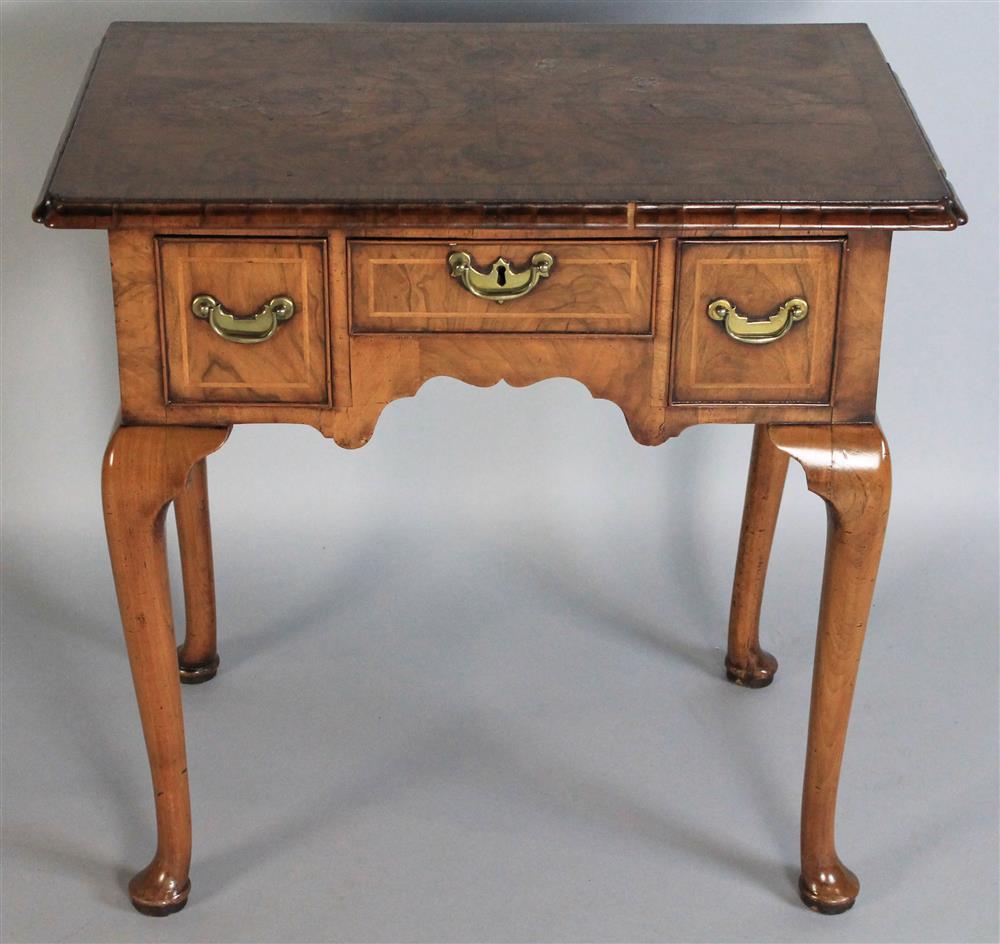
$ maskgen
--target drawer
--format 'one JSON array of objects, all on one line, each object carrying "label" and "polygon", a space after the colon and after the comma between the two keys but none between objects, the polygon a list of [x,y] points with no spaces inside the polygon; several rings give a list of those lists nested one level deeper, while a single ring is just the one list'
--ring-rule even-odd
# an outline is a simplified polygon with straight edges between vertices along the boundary
[{"label": "drawer", "polygon": [[258,402],[326,404],[329,400],[325,244],[322,240],[282,239],[256,239],[162,238],[158,240],[167,392],[169,402]]},{"label": "drawer", "polygon": [[542,238],[536,241],[350,241],[351,329],[356,332],[487,332],[649,334],[651,327],[655,241],[561,241]]},{"label": "drawer", "polygon": [[800,241],[762,240],[683,240],[679,246],[672,374],[672,402],[716,404],[763,403],[829,404],[830,400],[843,239]]}]

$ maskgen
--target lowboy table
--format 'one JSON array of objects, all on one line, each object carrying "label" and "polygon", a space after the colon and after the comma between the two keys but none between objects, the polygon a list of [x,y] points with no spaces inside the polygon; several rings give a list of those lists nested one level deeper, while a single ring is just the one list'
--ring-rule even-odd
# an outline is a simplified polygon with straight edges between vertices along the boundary
[{"label": "lowboy table", "polygon": [[[966,218],[898,83],[865,26],[285,25],[116,23],[107,30],[34,215],[48,226],[108,229],[118,341],[122,417],[103,462],[104,510],[113,571],[155,791],[157,853],[128,886],[135,907],[154,916],[179,910],[188,900],[191,824],[179,682],[205,682],[218,668],[205,457],[223,444],[233,423],[306,423],[350,449],[367,443],[385,406],[441,374],[482,386],[569,376],[620,407],[636,441],[653,446],[700,422],[756,424],[724,667],[730,681],[755,689],[771,683],[778,663],[757,642],[764,575],[789,457],[803,465],[809,488],[826,502],[829,526],[815,661],[801,822],[801,897],[814,910],[833,914],[852,907],[860,884],[834,850],[835,801],[848,718],[888,512],[891,468],[874,410],[891,231],[954,228]],[[175,650],[164,545],[164,510],[173,502],[179,532],[187,619],[185,642]]]}]

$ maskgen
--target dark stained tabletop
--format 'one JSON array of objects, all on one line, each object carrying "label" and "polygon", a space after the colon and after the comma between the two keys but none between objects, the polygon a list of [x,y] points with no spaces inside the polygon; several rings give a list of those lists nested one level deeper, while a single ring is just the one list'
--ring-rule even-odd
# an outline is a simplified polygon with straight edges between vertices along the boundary
[{"label": "dark stained tabletop", "polygon": [[950,187],[878,46],[865,25],[679,26],[368,24],[331,25],[115,23],[108,29],[35,216],[53,225],[73,225],[70,218],[107,218],[129,210],[204,213],[206,207],[297,205],[592,205],[656,207],[824,205],[864,214],[876,208],[920,211],[943,228],[962,221]]}]

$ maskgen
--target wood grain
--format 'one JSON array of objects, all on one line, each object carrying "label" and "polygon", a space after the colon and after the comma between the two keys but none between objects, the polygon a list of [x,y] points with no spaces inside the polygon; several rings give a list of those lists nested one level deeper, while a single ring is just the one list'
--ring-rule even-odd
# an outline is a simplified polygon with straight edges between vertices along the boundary
[{"label": "wood grain", "polygon": [[[843,240],[787,241],[726,240],[681,241],[675,322],[672,403],[807,403],[826,404],[830,402]],[[722,324],[707,317],[709,302],[727,298],[740,313],[752,318],[765,318],[794,296],[808,301],[808,316],[777,341],[762,345],[740,343],[727,335]]]},{"label": "wood grain", "polygon": [[[501,242],[457,241],[350,241],[352,301],[351,321],[354,332],[404,331],[649,334],[651,327],[655,241],[565,241],[548,239],[541,235],[531,242],[509,240]],[[548,251],[556,261],[548,278],[541,280],[531,294],[501,304],[474,296],[451,276],[446,260],[453,251],[467,251],[478,271],[486,271],[502,255],[519,271],[528,268],[535,252]]]},{"label": "wood grain", "polygon": [[184,640],[178,651],[178,657],[181,681],[188,684],[198,684],[209,680],[216,675],[219,664],[217,645],[216,607],[206,461],[202,459],[193,466],[185,486],[175,497],[174,506],[183,580],[186,626]]},{"label": "wood grain", "polygon": [[[118,366],[122,420],[124,424],[141,422],[151,425],[169,422],[166,406],[167,398],[165,381],[166,373],[161,326],[160,284],[155,234],[150,231],[131,231],[111,230],[108,235],[118,354]],[[223,422],[207,422],[202,425],[227,425]]]},{"label": "wood grain", "polygon": [[353,408],[329,414],[332,436],[341,446],[358,447],[369,441],[382,410],[393,400],[415,395],[426,381],[437,376],[450,376],[476,386],[487,387],[502,381],[519,388],[554,377],[569,377],[582,383],[595,398],[607,399],[620,406],[634,439],[647,445],[663,441],[665,412],[663,393],[654,387],[651,339],[642,337],[539,337],[455,335],[440,334],[395,336],[382,334],[354,336],[351,342]]},{"label": "wood grain", "polygon": [[845,246],[833,387],[833,420],[839,422],[874,421],[879,370],[882,333],[892,234],[888,232],[853,232]]},{"label": "wood grain", "polygon": [[[167,390],[170,402],[254,402],[329,403],[328,359],[328,319],[324,241],[163,238],[159,242]],[[252,315],[274,296],[288,296],[295,302],[295,313],[268,341],[243,345],[218,336],[207,321],[194,317],[191,307],[194,296],[209,294],[238,316]]]},{"label": "wood grain", "polygon": [[144,913],[160,915],[179,910],[186,903],[190,886],[188,878],[191,852],[191,818],[182,712],[164,538],[165,506],[184,492],[192,467],[224,443],[229,428],[122,427],[113,434],[104,457],[102,484],[105,525],[123,627],[152,776],[156,810],[157,846],[152,862],[129,882],[129,893],[136,908]]},{"label": "wood grain", "polygon": [[440,224],[549,225],[755,226],[954,226],[965,220],[963,212],[867,26],[853,24],[760,26],[674,25],[601,26],[534,22],[523,24],[358,24],[112,23],[35,214],[49,225],[164,226],[186,220],[204,225],[321,226]]},{"label": "wood grain", "polygon": [[883,543],[891,490],[891,469],[887,444],[878,426],[837,425],[826,427],[769,426],[771,442],[804,466],[808,488],[827,502],[828,532],[815,657],[802,807],[800,896],[809,907],[824,913],[838,913],[851,908],[861,886],[855,874],[842,863],[835,848],[835,818],[838,784],[852,700]]},{"label": "wood grain", "polygon": [[[758,643],[761,596],[789,455],[804,465],[809,487],[826,501],[829,524],[803,791],[800,894],[808,906],[831,914],[851,907],[860,885],[834,849],[834,815],[848,717],[888,512],[890,479],[888,449],[874,417],[891,229],[953,229],[967,218],[903,95],[865,26],[592,26],[533,24],[113,24],[105,37],[34,214],[48,226],[109,228],[123,421],[106,452],[102,484],[108,544],[154,787],[157,853],[128,886],[136,908],[158,916],[183,908],[190,889],[191,822],[179,680],[201,682],[217,668],[216,619],[205,457],[221,445],[233,423],[307,423],[347,448],[366,444],[386,406],[442,375],[480,386],[570,377],[620,408],[635,441],[655,445],[699,422],[756,423],[734,586],[726,667],[731,680],[755,688],[771,682],[777,663]],[[554,273],[531,294],[503,309],[465,293],[445,269],[448,250],[468,250],[483,270],[501,253],[520,266],[543,247],[557,256]],[[294,298],[297,314],[261,345],[239,345],[221,338],[191,312],[192,296],[203,293],[246,315],[277,294]],[[747,315],[765,316],[794,295],[808,299],[810,314],[774,345],[740,345],[706,314],[709,300],[726,297]],[[184,644],[175,650],[163,533],[165,507],[175,502],[187,614]]]},{"label": "wood grain", "polygon": [[725,670],[730,681],[751,688],[765,687],[772,682],[777,668],[777,659],[759,646],[759,621],[766,576],[774,533],[787,473],[789,457],[772,444],[765,426],[757,425],[754,433],[732,595]]},{"label": "wood grain", "polygon": [[[694,423],[831,422],[869,422],[873,417],[890,234],[852,232],[846,236],[835,350],[836,361],[831,404],[749,402],[731,403],[668,403],[673,356],[676,238],[659,238],[655,256],[652,335],[578,337],[540,333],[469,332],[447,336],[431,332],[410,332],[403,338],[387,333],[350,334],[347,240],[342,232],[295,231],[295,240],[326,239],[328,262],[329,323],[334,404],[176,402],[164,390],[163,342],[159,316],[156,234],[133,229],[109,233],[115,293],[123,419],[136,424],[223,425],[234,423],[285,422],[310,424],[342,445],[353,448],[369,442],[380,412],[395,399],[414,395],[430,376],[454,376],[482,386],[507,379],[520,385],[552,377],[576,377],[591,390],[621,406],[639,442],[659,444]],[[452,241],[503,243],[507,234],[516,241],[535,246],[539,233],[517,229],[509,234],[474,228],[455,231]],[[737,253],[746,240],[730,233],[704,231],[697,238],[730,244]],[[231,234],[240,241],[274,241],[274,234],[239,229]],[[807,230],[790,241],[793,245],[820,235]],[[580,230],[570,232],[575,242],[594,235]],[[800,325],[773,347],[793,340]],[[192,230],[171,234],[179,239],[194,235]],[[634,229],[615,233],[627,242]],[[225,231],[206,231],[214,239]]]}]

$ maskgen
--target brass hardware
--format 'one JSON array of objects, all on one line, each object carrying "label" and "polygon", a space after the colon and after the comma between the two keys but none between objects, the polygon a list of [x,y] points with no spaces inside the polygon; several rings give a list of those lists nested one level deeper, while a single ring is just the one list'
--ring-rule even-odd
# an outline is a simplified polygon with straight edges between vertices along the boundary
[{"label": "brass hardware", "polygon": [[738,312],[733,304],[726,299],[717,299],[709,303],[707,313],[712,320],[723,321],[727,334],[736,341],[752,344],[764,344],[778,340],[789,331],[793,323],[803,320],[808,315],[808,304],[803,298],[791,298],[781,305],[774,314],[766,318],[753,320]]},{"label": "brass hardware", "polygon": [[256,313],[244,316],[236,315],[226,310],[220,302],[210,295],[202,294],[193,298],[191,306],[194,317],[207,320],[217,334],[227,340],[246,344],[264,342],[274,335],[280,323],[288,320],[295,314],[295,302],[287,296],[278,296],[271,299]]},{"label": "brass hardware", "polygon": [[513,269],[510,262],[501,256],[493,263],[488,272],[481,272],[473,267],[471,256],[465,252],[452,252],[447,260],[451,276],[459,280],[464,287],[475,296],[493,301],[499,304],[524,296],[534,289],[540,279],[548,277],[555,262],[554,256],[546,252],[535,253],[531,258],[529,268],[519,272]]}]

